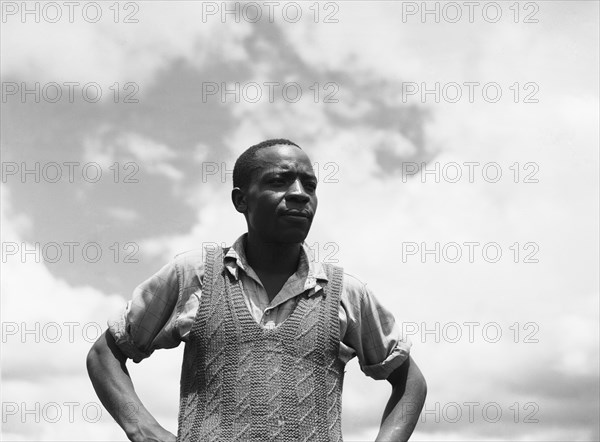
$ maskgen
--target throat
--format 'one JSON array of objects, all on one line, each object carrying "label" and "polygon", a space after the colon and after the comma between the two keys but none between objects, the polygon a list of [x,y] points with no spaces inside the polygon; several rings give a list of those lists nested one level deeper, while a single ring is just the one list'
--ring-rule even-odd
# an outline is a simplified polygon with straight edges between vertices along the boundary
[{"label": "throat", "polygon": [[297,270],[299,265],[302,243],[287,244],[267,243],[261,241],[249,233],[246,238],[245,247],[246,259],[259,278],[267,293],[268,298],[270,302],[274,299],[287,281]]},{"label": "throat", "polygon": [[260,271],[262,272],[256,272],[261,282],[267,293],[268,298],[270,303],[281,290],[291,275],[292,274],[279,274],[267,273]]},{"label": "throat", "polygon": [[245,248],[246,257],[251,267],[256,271],[262,274],[276,275],[281,277],[285,274],[288,277],[296,271],[299,262],[302,245],[301,243],[288,244],[268,243],[259,240],[249,234],[246,239]]}]

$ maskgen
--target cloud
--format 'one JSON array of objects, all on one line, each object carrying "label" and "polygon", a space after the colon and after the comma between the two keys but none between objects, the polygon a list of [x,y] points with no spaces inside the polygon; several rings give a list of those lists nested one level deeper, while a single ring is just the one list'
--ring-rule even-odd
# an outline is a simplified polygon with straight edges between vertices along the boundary
[{"label": "cloud", "polygon": [[[3,351],[5,358],[2,365],[3,389],[3,437],[18,440],[36,440],[47,439],[78,440],[87,430],[91,421],[95,421],[99,401],[95,398],[85,371],[85,356],[92,343],[104,329],[107,315],[112,314],[123,305],[122,298],[114,294],[107,294],[88,286],[72,286],[63,280],[55,278],[44,263],[35,262],[34,256],[8,256],[3,253],[2,303]],[[2,205],[2,228],[3,244],[10,242],[20,244],[22,248],[33,250],[34,246],[21,240],[18,221],[24,216],[16,212],[8,191],[4,189]],[[105,416],[103,422],[95,425],[95,437],[115,437],[116,433]],[[87,403],[89,415],[81,413]],[[73,413],[70,419],[69,410]]]},{"label": "cloud", "polygon": [[[6,51],[2,66],[2,75],[6,78],[18,78],[25,81],[56,82],[96,82],[102,86],[106,100],[113,99],[113,94],[107,89],[117,81],[122,87],[126,82],[136,82],[142,96],[151,86],[160,70],[166,65],[180,59],[187,59],[198,67],[223,54],[227,60],[244,60],[246,55],[241,44],[250,31],[249,26],[210,20],[198,27],[198,21],[202,16],[201,4],[188,4],[166,10],[158,4],[133,4],[121,12],[115,24],[115,8],[110,9],[108,5],[100,5],[101,19],[95,23],[90,22],[91,10],[87,19],[82,10],[77,10],[71,23],[67,18],[69,13],[64,5],[64,18],[54,24],[43,19],[36,23],[33,16],[23,22],[19,15],[8,17],[3,26],[3,36],[13,42],[10,51]],[[137,22],[125,22],[126,17]]]},{"label": "cloud", "polygon": [[173,181],[180,181],[183,177],[183,173],[173,166],[166,162],[176,157],[175,151],[165,145],[144,137],[138,134],[129,133],[121,135],[117,142],[123,145],[129,152],[133,154],[137,162],[141,163],[143,168],[149,173],[162,175]]},{"label": "cloud", "polygon": [[[74,286],[52,275],[46,263],[35,261],[34,256],[8,256],[3,253],[2,277],[2,345],[5,358],[2,365],[3,389],[3,438],[13,440],[81,440],[81,434],[89,434],[92,440],[121,440],[124,434],[101,405],[93,390],[85,369],[85,358],[92,344],[106,328],[106,321],[116,316],[126,306],[122,295],[115,293],[109,294],[88,286]],[[153,358],[152,362],[131,370],[147,405],[162,423],[175,432],[179,369],[182,353],[176,350]],[[22,220],[25,216],[16,212],[9,192],[3,188],[2,213],[2,241],[16,243],[32,251],[34,246],[23,241],[18,233],[20,225],[14,220]],[[156,377],[161,378],[165,390],[156,390]]]},{"label": "cloud", "polygon": [[116,220],[122,222],[130,223],[138,219],[139,217],[138,213],[132,209],[117,207],[112,207],[107,209],[108,214]]},{"label": "cloud", "polygon": [[[505,418],[500,426],[484,419],[434,422],[431,413],[417,428],[414,440],[526,440],[597,439],[598,310],[597,273],[598,214],[597,183],[598,143],[597,54],[597,40],[590,37],[597,29],[597,5],[589,2],[575,13],[546,3],[541,24],[399,25],[398,5],[386,4],[367,9],[351,3],[340,8],[340,23],[261,26],[230,26],[218,20],[199,26],[197,5],[168,9],[144,3],[139,25],[89,24],[2,26],[16,46],[4,56],[2,74],[20,81],[97,81],[106,84],[136,80],[149,102],[115,116],[106,109],[85,113],[82,159],[109,167],[115,162],[137,161],[148,174],[144,186],[112,188],[94,202],[104,216],[135,227],[135,235],[144,263],[126,273],[148,276],[152,265],[205,242],[230,243],[245,230],[244,218],[233,210],[223,175],[202,175],[202,162],[213,161],[230,169],[241,148],[272,136],[286,136],[299,143],[318,165],[320,206],[308,243],[337,245],[335,256],[348,272],[365,281],[401,322],[418,326],[412,353],[429,383],[429,407],[472,401],[500,404]],[[81,267],[69,266],[61,278],[49,264],[12,261],[3,266],[3,319],[18,324],[44,323],[76,321],[102,324],[123,306],[128,290],[99,290],[96,284],[75,283]],[[17,334],[6,345],[3,393],[8,401],[95,401],[82,362],[90,345],[80,334],[76,343],[21,343]],[[61,197],[40,212],[24,210],[36,194],[19,187],[20,195],[11,200],[3,193],[3,239],[33,246],[23,238],[46,225],[52,233],[77,218],[85,231],[104,222],[73,205],[59,205]],[[156,353],[151,359],[130,369],[140,395],[171,429],[176,422],[180,350]],[[344,427],[346,440],[373,439],[389,392],[388,384],[365,379],[353,361],[345,387]],[[199,104],[198,74],[212,81],[297,81],[303,85],[304,99],[292,104],[279,96],[276,102]],[[506,101],[468,103],[402,102],[402,82],[468,81],[501,82]],[[500,243],[504,255],[496,265],[485,260],[478,247],[474,264],[464,258],[460,263],[435,262],[433,254],[402,256],[404,244],[467,242]],[[22,425],[18,418],[2,429],[5,436],[73,440],[89,432],[89,421],[73,425]],[[27,143],[29,132],[39,136],[35,159],[43,148],[62,145],[53,125],[47,130],[13,124],[11,151]],[[539,103],[514,103],[510,87],[515,82],[537,82]],[[337,82],[339,103],[314,102],[310,83]],[[452,321],[462,326],[462,341],[449,343],[441,333],[422,334],[423,328],[443,327]],[[539,405],[537,426],[514,421],[511,406],[518,401],[522,419],[529,401]],[[118,440],[124,436],[106,415],[94,428],[93,437]],[[64,130],[73,119],[69,112],[43,114],[35,123],[55,122]],[[498,323],[503,333],[499,343],[489,342],[480,331],[484,323]],[[493,162],[502,167],[502,180],[493,184],[481,173],[484,165]],[[403,176],[402,166],[427,160],[428,175]],[[444,179],[444,166],[458,164],[464,175],[457,184]],[[523,264],[526,242],[536,243],[539,263]],[[479,322],[475,342],[468,342],[464,322]],[[92,199],[94,188],[77,189],[83,201]],[[95,278],[105,282],[121,269],[109,269]],[[472,183],[465,163],[478,163]],[[524,177],[534,169],[537,183],[523,183]],[[533,329],[537,342],[522,342]],[[165,180],[175,191],[164,192]]]}]

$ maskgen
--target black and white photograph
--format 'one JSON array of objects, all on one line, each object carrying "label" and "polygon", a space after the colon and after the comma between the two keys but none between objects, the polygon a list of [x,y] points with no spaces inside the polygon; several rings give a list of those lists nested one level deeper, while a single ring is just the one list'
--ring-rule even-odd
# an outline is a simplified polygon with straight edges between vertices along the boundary
[{"label": "black and white photograph", "polygon": [[600,0],[402,1],[195,1],[191,0],[1,1],[0,31],[1,330],[0,359],[1,440],[58,442],[335,441],[600,441]]}]

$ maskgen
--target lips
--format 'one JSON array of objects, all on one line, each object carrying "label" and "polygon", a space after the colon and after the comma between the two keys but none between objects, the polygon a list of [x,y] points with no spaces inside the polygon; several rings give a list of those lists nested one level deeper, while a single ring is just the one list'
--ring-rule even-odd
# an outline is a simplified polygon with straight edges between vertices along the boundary
[{"label": "lips", "polygon": [[293,210],[289,210],[282,213],[282,217],[283,215],[285,217],[311,219],[311,215],[310,212],[304,211]]}]

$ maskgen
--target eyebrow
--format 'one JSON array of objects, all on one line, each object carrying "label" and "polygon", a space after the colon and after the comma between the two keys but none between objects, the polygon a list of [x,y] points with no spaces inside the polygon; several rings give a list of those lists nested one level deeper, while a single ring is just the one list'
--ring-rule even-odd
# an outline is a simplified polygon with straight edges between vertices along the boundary
[{"label": "eyebrow", "polygon": [[288,177],[296,174],[303,178],[316,179],[316,175],[314,173],[302,171],[297,172],[289,170],[284,169],[280,169],[274,170],[275,169],[270,169],[264,173],[262,177],[269,177],[273,175],[280,175],[286,177]]}]

